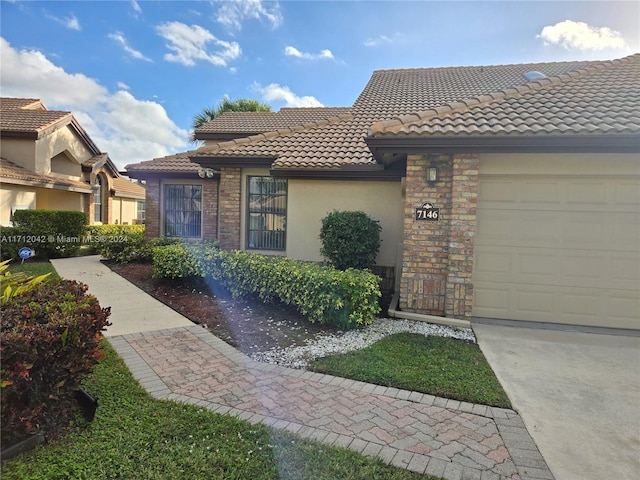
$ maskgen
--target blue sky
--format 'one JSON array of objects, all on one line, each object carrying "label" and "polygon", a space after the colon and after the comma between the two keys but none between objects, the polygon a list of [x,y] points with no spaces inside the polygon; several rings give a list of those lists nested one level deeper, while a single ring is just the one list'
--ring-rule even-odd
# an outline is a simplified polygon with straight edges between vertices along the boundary
[{"label": "blue sky", "polygon": [[193,148],[187,139],[193,116],[203,108],[215,106],[224,96],[254,98],[267,103],[275,110],[285,106],[351,106],[375,69],[477,65],[619,58],[640,51],[640,2],[462,1],[435,2],[423,1],[231,1],[17,1],[0,1],[0,95],[42,99],[49,109],[71,110],[99,146],[120,166]]}]

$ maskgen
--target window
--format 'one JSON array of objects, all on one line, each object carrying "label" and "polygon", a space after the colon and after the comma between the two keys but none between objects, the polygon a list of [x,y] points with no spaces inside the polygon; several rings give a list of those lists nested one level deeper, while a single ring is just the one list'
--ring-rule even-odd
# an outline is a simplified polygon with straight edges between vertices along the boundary
[{"label": "window", "polygon": [[145,219],[145,201],[140,201],[140,200],[136,202],[137,211],[136,212],[136,218],[138,221],[138,223],[144,223]]},{"label": "window", "polygon": [[164,185],[164,235],[170,237],[193,238],[201,238],[201,233],[202,185],[172,184],[174,185]]},{"label": "window", "polygon": [[272,177],[252,176],[248,178],[248,210],[247,233],[247,248],[252,249],[275,250],[285,250],[286,232],[287,181],[288,180],[276,179]]},{"label": "window", "polygon": [[95,180],[96,189],[94,193],[94,222],[102,222],[103,216],[102,207],[103,189],[102,178],[98,175]]}]

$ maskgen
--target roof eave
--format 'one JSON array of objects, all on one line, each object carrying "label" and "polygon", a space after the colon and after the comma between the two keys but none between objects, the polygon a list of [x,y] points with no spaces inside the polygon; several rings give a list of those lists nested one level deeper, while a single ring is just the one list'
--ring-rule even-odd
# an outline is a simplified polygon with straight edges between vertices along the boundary
[{"label": "roof eave", "polygon": [[365,140],[378,162],[385,163],[390,163],[387,155],[400,152],[407,154],[432,153],[572,153],[636,153],[640,151],[640,135],[626,134],[622,135],[559,135],[511,136],[443,136],[439,137],[417,136],[389,136],[367,137]]},{"label": "roof eave", "polygon": [[226,133],[204,132],[195,132],[195,139],[201,141],[211,140],[226,141],[242,138],[263,133],[269,130],[259,130],[261,131],[249,132],[241,132],[233,133],[235,132]]},{"label": "roof eave", "polygon": [[269,168],[277,158],[272,156],[266,157],[240,157],[218,156],[210,156],[202,155],[200,156],[189,156],[188,158],[193,162],[207,168],[222,168],[226,167],[235,168]]},{"label": "roof eave", "polygon": [[270,170],[271,176],[279,178],[307,180],[333,180],[364,181],[398,181],[405,176],[404,170],[384,170],[382,165],[373,165],[368,168],[351,168],[354,166],[345,166],[342,168],[279,168]]}]

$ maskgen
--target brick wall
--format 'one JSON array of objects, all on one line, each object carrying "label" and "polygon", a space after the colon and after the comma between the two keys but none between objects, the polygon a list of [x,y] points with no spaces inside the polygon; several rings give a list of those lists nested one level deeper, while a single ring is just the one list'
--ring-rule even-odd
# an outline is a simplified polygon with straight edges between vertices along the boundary
[{"label": "brick wall", "polygon": [[202,236],[203,240],[216,240],[218,237],[218,181],[208,179],[203,182],[202,213]]},{"label": "brick wall", "polygon": [[160,179],[156,178],[147,178],[145,187],[146,191],[145,202],[145,237],[148,239],[158,237],[160,236]]},{"label": "brick wall", "polygon": [[222,168],[220,176],[219,199],[218,237],[221,249],[240,249],[241,207],[241,181],[242,177],[240,168]]},{"label": "brick wall", "polygon": [[[406,311],[432,315],[470,318],[472,297],[471,273],[473,258],[473,244],[475,232],[475,211],[477,199],[478,160],[470,155],[443,155],[435,156],[407,155],[406,195],[404,217],[404,237],[403,270],[400,286],[400,308]],[[440,219],[436,222],[415,219],[415,209],[427,201],[440,209]],[[427,170],[429,166],[438,166],[438,182],[432,183],[427,182]]]}]

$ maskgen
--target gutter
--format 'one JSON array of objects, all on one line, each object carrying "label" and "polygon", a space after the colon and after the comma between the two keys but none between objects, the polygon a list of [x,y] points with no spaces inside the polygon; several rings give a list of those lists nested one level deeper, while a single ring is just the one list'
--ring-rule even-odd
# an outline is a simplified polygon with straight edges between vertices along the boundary
[{"label": "gutter", "polygon": [[461,328],[471,328],[471,322],[467,320],[456,319],[452,318],[407,312],[403,312],[397,309],[399,298],[399,293],[397,290],[393,296],[391,303],[388,309],[388,315],[393,318],[405,319],[410,320],[419,321]]}]

